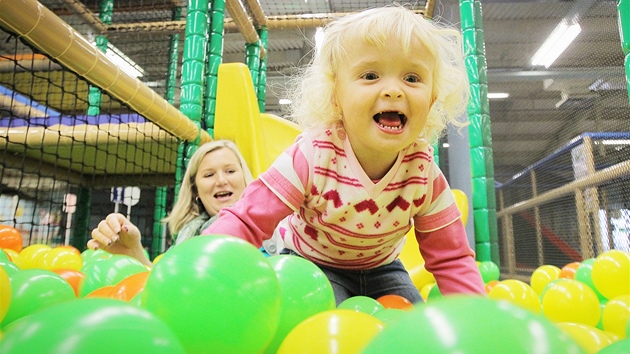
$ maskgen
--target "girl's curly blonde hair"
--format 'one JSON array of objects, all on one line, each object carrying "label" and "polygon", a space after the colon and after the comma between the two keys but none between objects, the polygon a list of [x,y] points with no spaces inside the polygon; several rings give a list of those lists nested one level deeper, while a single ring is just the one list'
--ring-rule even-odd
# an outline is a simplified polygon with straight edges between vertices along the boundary
[{"label": "girl's curly blonde hair", "polygon": [[366,10],[337,19],[326,26],[323,31],[323,45],[315,51],[312,62],[290,82],[292,95],[291,118],[304,128],[317,125],[331,125],[341,120],[341,113],[335,103],[335,85],[339,67],[346,60],[345,48],[350,48],[356,43],[366,43],[387,51],[388,41],[396,39],[406,51],[414,50],[419,42],[428,49],[418,55],[431,55],[435,60],[433,95],[436,100],[429,114],[426,125],[419,138],[425,139],[430,142],[435,142],[443,133],[448,122],[460,127],[467,125],[465,114],[470,93],[467,74],[464,64],[461,35],[458,31],[425,19],[421,16],[401,6],[390,6]]}]

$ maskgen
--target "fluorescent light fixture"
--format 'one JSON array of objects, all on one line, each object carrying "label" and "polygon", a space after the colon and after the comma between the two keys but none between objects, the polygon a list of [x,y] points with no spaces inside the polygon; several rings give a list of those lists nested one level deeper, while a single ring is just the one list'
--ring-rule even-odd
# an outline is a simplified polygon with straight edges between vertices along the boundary
[{"label": "fluorescent light fixture", "polygon": [[161,81],[148,81],[143,83],[148,87],[154,88],[156,87],[160,87],[165,85],[165,83]]},{"label": "fluorescent light fixture", "polygon": [[613,89],[613,85],[609,82],[605,81],[601,79],[597,79],[589,86],[589,90],[592,91],[612,90]]},{"label": "fluorescent light fixture", "polygon": [[131,59],[124,54],[120,50],[110,43],[108,43],[107,48],[105,55],[113,62],[122,70],[131,76],[136,77],[141,77],[144,75],[145,71]]},{"label": "fluorescent light fixture", "polygon": [[581,26],[577,23],[569,25],[565,21],[561,21],[532,58],[531,64],[535,66],[543,66],[547,69],[553,63],[581,32]]},{"label": "fluorescent light fixture", "polygon": [[499,92],[497,93],[488,93],[487,95],[488,99],[504,99],[509,97],[509,93]]},{"label": "fluorescent light fixture", "polygon": [[609,140],[601,140],[601,144],[606,145],[630,145],[630,139],[613,139]]},{"label": "fluorescent light fixture", "polygon": [[283,99],[279,99],[279,104],[282,105],[287,105],[292,103],[292,101],[288,99],[282,98]]}]

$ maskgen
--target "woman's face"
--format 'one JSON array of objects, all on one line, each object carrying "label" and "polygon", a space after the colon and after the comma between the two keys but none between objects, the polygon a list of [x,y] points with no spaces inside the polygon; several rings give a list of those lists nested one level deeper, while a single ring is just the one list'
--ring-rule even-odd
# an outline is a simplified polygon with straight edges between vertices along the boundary
[{"label": "woman's face", "polygon": [[205,209],[210,216],[216,215],[222,207],[230,206],[240,199],[246,185],[243,170],[235,153],[230,148],[219,148],[208,153],[204,156],[199,166],[195,179],[195,183],[199,197]]}]

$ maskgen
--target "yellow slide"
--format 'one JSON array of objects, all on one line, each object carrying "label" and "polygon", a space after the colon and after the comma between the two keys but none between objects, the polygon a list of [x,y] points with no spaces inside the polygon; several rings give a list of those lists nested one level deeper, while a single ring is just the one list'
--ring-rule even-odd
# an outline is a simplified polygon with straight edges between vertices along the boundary
[{"label": "yellow slide", "polygon": [[235,142],[245,159],[251,171],[254,178],[266,170],[281,152],[291,145],[301,130],[296,124],[282,118],[266,113],[260,113],[249,69],[243,63],[228,63],[219,65],[215,118],[215,128],[214,133],[215,139],[228,139]]}]

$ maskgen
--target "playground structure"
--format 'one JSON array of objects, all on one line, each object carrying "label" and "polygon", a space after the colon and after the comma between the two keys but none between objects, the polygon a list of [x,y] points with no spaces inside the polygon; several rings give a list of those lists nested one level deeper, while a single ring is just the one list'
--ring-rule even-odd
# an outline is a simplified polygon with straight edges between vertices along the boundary
[{"label": "playground structure", "polygon": [[[298,127],[281,118],[263,113],[265,90],[265,28],[292,26],[310,28],[321,25],[330,19],[293,20],[265,18],[256,2],[248,2],[253,24],[238,1],[228,1],[223,8],[187,7],[187,21],[112,23],[105,10],[90,26],[106,26],[97,33],[115,36],[127,31],[158,32],[160,37],[170,37],[173,50],[159,53],[176,65],[164,78],[167,82],[181,71],[181,80],[154,91],[147,83],[124,72],[103,54],[102,46],[95,46],[73,27],[35,0],[15,2],[0,0],[0,23],[30,45],[26,49],[6,31],[0,39],[13,45],[15,52],[2,57],[5,68],[0,75],[0,84],[7,87],[0,134],[3,140],[1,221],[20,228],[27,243],[71,243],[83,248],[88,232],[95,223],[112,210],[113,188],[123,186],[139,186],[142,190],[140,201],[134,206],[133,221],[139,224],[154,255],[164,249],[165,233],[159,222],[172,202],[186,161],[197,145],[213,138],[233,139],[242,151],[255,176],[262,172],[298,132]],[[611,217],[603,221],[600,209],[622,220],[628,203],[623,200],[628,159],[622,150],[617,151],[615,163],[609,162],[610,152],[605,163],[588,156],[602,149],[593,145],[608,138],[587,134],[568,144],[566,149],[535,166],[510,182],[497,183],[493,175],[491,139],[485,62],[478,1],[462,1],[464,39],[473,52],[468,59],[474,101],[469,110],[471,125],[469,129],[473,186],[471,219],[474,223],[477,255],[484,260],[496,260],[508,278],[528,277],[538,265],[553,263],[561,266],[569,260],[590,258],[618,245],[614,241]],[[222,30],[238,29],[247,44],[246,64],[221,64]],[[576,176],[551,182],[557,176],[555,171],[542,176],[545,164],[560,165],[555,158],[570,158],[570,148],[585,155],[583,162],[563,164]],[[183,30],[186,35],[182,57],[178,58],[176,45]],[[520,185],[527,174],[533,182],[528,192]],[[186,46],[190,38],[190,48],[207,48],[208,53],[193,53]],[[67,204],[68,194],[77,196],[77,205]],[[64,227],[74,213],[71,233]],[[223,19],[225,8],[232,14],[232,19]],[[16,104],[20,95],[27,97],[26,103]],[[612,137],[620,141],[626,137],[621,133]],[[565,231],[556,227],[562,224],[571,225]],[[431,16],[430,0],[424,13]],[[204,18],[195,24],[193,18]],[[84,17],[91,13],[81,10]]]}]

